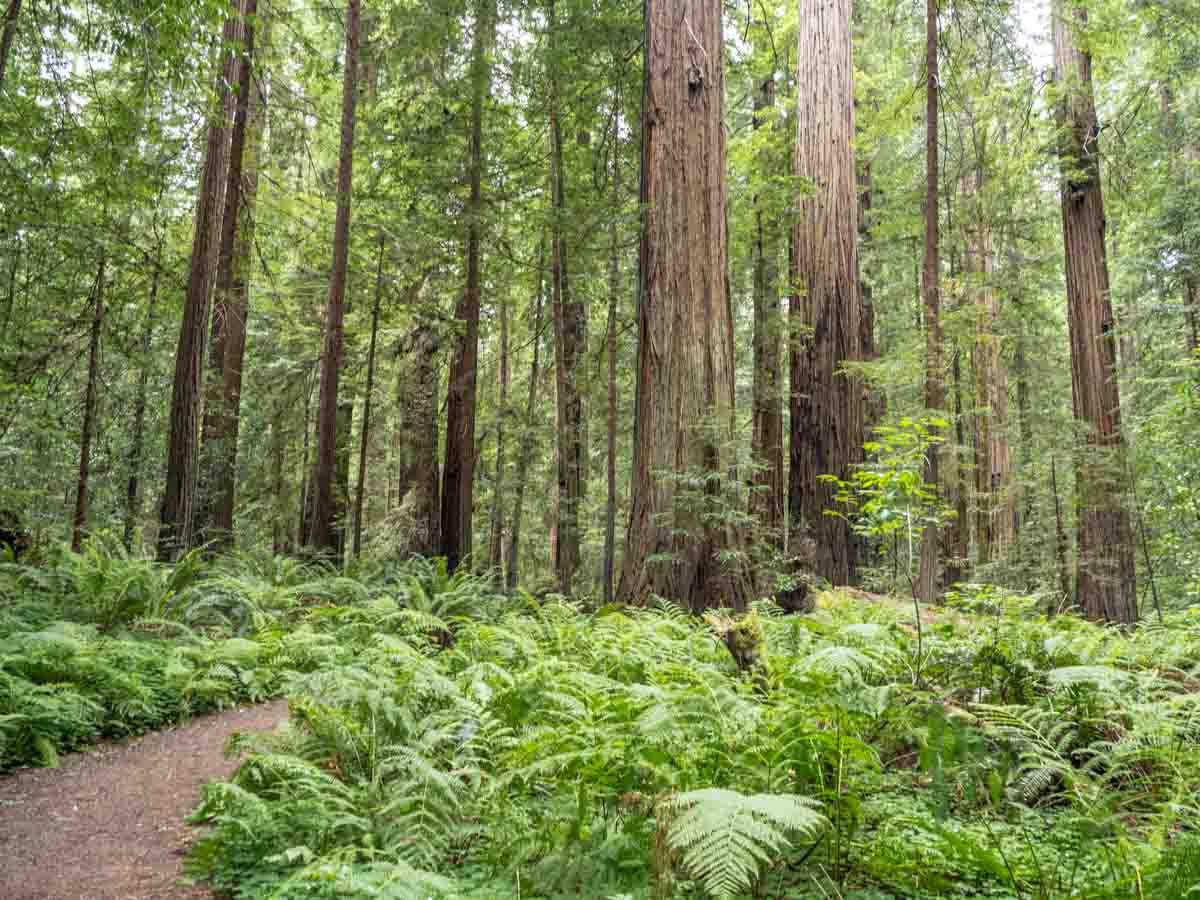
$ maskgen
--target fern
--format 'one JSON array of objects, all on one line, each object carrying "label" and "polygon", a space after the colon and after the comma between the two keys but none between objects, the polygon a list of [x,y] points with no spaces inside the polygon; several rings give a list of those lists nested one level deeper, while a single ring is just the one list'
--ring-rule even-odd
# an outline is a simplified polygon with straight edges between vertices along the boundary
[{"label": "fern", "polygon": [[671,796],[663,804],[668,816],[667,840],[671,848],[680,854],[684,868],[714,897],[726,897],[750,890],[764,867],[774,862],[791,845],[789,834],[811,839],[828,826],[828,821],[817,810],[815,801],[802,796],[786,794],[760,794],[748,796],[730,790],[708,788]]}]

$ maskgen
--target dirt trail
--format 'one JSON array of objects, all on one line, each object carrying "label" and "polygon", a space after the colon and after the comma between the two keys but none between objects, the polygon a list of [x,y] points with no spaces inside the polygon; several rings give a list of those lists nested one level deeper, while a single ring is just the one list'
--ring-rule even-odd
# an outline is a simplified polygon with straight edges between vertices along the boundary
[{"label": "dirt trail", "polygon": [[270,731],[287,720],[286,700],[197,718],[182,726],[120,743],[109,743],[63,759],[61,769],[28,769],[0,779],[0,897],[4,900],[199,900],[214,897],[207,888],[182,884],[182,863],[196,832],[183,821],[197,804],[203,784],[230,775],[237,765],[223,756],[224,745],[233,732]]}]

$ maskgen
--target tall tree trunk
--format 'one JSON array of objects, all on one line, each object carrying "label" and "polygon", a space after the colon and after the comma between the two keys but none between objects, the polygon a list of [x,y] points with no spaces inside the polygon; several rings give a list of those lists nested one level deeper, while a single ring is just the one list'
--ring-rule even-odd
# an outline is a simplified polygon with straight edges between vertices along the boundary
[{"label": "tall tree trunk", "polygon": [[344,529],[337,526],[338,506],[334,484],[338,474],[339,429],[339,385],[344,348],[343,323],[349,252],[354,136],[356,122],[357,82],[360,44],[361,0],[347,0],[345,27],[345,66],[343,86],[341,136],[337,189],[337,202],[332,269],[325,324],[325,346],[322,362],[321,388],[318,415],[318,436],[313,518],[308,544],[317,553],[339,554],[339,531],[344,535]]},{"label": "tall tree trunk", "polygon": [[104,295],[107,258],[101,255],[93,290],[93,318],[90,334],[88,376],[85,394],[80,444],[80,457],[72,533],[72,550],[77,553],[81,551],[83,539],[88,523],[90,462],[92,440],[96,425],[96,415],[98,392],[100,341],[105,309]]},{"label": "tall tree trunk", "polygon": [[[925,316],[925,334],[926,338],[924,399],[926,410],[936,414],[942,410],[945,402],[942,367],[942,332],[940,316],[939,193],[939,148],[938,125],[939,99],[938,38],[938,0],[926,0],[926,182],[924,262],[922,272],[922,293]],[[920,566],[916,588],[918,598],[928,602],[936,597],[938,590],[938,530],[936,526],[928,526],[922,531],[920,549]],[[926,454],[924,478],[930,490],[936,494],[939,490],[939,448],[933,445]]]},{"label": "tall tree trunk", "polygon": [[534,299],[533,338],[532,358],[523,428],[517,465],[514,498],[505,577],[505,589],[510,592],[516,589],[519,575],[520,530],[522,522],[525,490],[534,447],[534,426],[538,383],[540,376],[540,351],[542,340],[543,314],[545,283],[545,242],[543,238],[538,260],[538,281]]},{"label": "tall tree trunk", "polygon": [[733,524],[712,515],[726,490],[734,401],[733,327],[727,278],[726,173],[722,6],[717,0],[646,0],[641,203],[644,214],[640,256],[639,332],[630,523],[618,597],[643,602],[658,594],[695,611],[716,607],[744,608],[749,592],[745,574],[728,561],[741,555],[743,539]]},{"label": "tall tree trunk", "polygon": [[[751,514],[765,532],[770,543],[782,547],[785,495],[785,470],[783,460],[783,403],[780,349],[782,334],[778,277],[778,222],[766,218],[763,198],[756,196],[754,258],[753,409],[752,457],[754,464],[754,489],[751,495]],[[753,127],[757,130],[772,117],[775,101],[774,71],[762,81],[754,101]],[[771,154],[763,152],[761,162],[763,177],[771,175]]]},{"label": "tall tree trunk", "polygon": [[499,366],[500,392],[496,434],[496,465],[491,516],[489,555],[489,565],[499,583],[503,583],[503,552],[504,512],[503,495],[505,479],[505,447],[506,427],[509,411],[509,348],[508,297],[503,293],[499,299]]},{"label": "tall tree trunk", "polygon": [[403,354],[398,400],[400,411],[400,462],[398,502],[405,515],[408,528],[402,551],[425,556],[432,556],[439,551],[440,496],[438,454],[439,446],[439,402],[441,341],[435,323],[421,322],[409,338]]},{"label": "tall tree trunk", "polygon": [[218,254],[229,151],[230,125],[234,109],[234,96],[229,86],[237,82],[237,46],[242,38],[241,2],[233,0],[224,28],[221,64],[217,75],[219,107],[211,114],[196,209],[194,236],[175,369],[167,445],[167,472],[161,511],[157,551],[160,561],[172,561],[194,544],[193,524],[196,489],[203,362],[210,307],[210,294]]},{"label": "tall tree trunk", "polygon": [[616,366],[617,338],[617,314],[620,286],[620,270],[618,221],[622,200],[621,194],[620,93],[619,85],[614,81],[612,168],[611,172],[613,204],[609,224],[608,299],[606,352],[607,360],[606,495],[604,552],[602,567],[602,585],[604,602],[611,605],[615,596],[615,539],[617,500],[616,477],[617,385]]},{"label": "tall tree trunk", "polygon": [[134,534],[142,503],[142,471],[144,460],[146,412],[148,403],[149,380],[152,363],[151,348],[161,271],[163,240],[161,235],[156,250],[144,325],[140,343],[141,357],[128,460],[128,476],[124,517],[123,542],[126,550],[132,550]]},{"label": "tall tree trunk", "polygon": [[961,347],[955,342],[951,368],[953,384],[955,443],[951,459],[952,463],[950,493],[954,500],[955,517],[947,529],[946,544],[945,583],[950,584],[961,582],[969,566],[970,523],[968,517],[968,490],[963,455],[966,444],[962,397]]},{"label": "tall tree trunk", "polygon": [[299,503],[299,520],[297,529],[298,547],[307,547],[310,530],[312,506],[312,483],[310,479],[310,450],[312,415],[313,383],[311,371],[308,380],[308,387],[304,402],[304,426],[300,473],[301,483]]},{"label": "tall tree trunk", "polygon": [[[243,43],[238,64],[237,92],[230,146],[211,325],[208,364],[208,381],[204,411],[194,529],[199,543],[213,542],[215,549],[229,549],[233,536],[233,485],[236,475],[235,400],[226,388],[236,371],[236,384],[229,384],[240,392],[241,357],[245,344],[248,259],[239,259],[240,253],[248,254],[251,246],[243,241],[242,234],[246,190],[243,182],[249,125],[257,107],[253,80],[254,20],[257,13],[257,0],[243,0]],[[229,501],[227,510],[223,501],[227,492]],[[249,170],[257,177],[253,161]]]},{"label": "tall tree trunk", "polygon": [[1087,9],[1067,0],[1058,3],[1052,16],[1056,79],[1062,87],[1059,115],[1062,174],[1061,199],[1071,348],[1074,413],[1087,441],[1076,455],[1076,502],[1078,510],[1077,603],[1089,619],[1125,623],[1137,620],[1136,574],[1132,528],[1125,501],[1127,472],[1120,418],[1120,398],[1115,366],[1116,354],[1105,245],[1105,223],[1099,164],[1098,125],[1093,98],[1090,56],[1076,44],[1077,30],[1087,25]]},{"label": "tall tree trunk", "polygon": [[820,478],[830,473],[844,480],[862,456],[864,439],[863,391],[859,380],[841,372],[843,363],[861,361],[861,305],[857,247],[858,205],[854,149],[855,126],[851,26],[851,0],[802,0],[799,33],[799,102],[794,174],[813,180],[817,191],[798,200],[801,216],[795,227],[794,292],[791,301],[791,462],[789,504],[794,533],[812,541],[811,555],[816,572],[834,584],[850,584],[856,577],[856,542],[846,519],[825,514],[836,507],[835,488]]},{"label": "tall tree trunk", "polygon": [[472,96],[471,130],[468,162],[469,196],[466,211],[466,285],[457,305],[455,317],[462,329],[457,338],[450,368],[447,401],[447,429],[441,505],[440,549],[451,571],[470,559],[473,542],[473,513],[479,324],[481,296],[482,182],[483,156],[483,108],[490,89],[490,70],[488,52],[495,30],[494,0],[479,0],[476,7],[471,66]]},{"label": "tall tree trunk", "polygon": [[3,26],[0,32],[0,86],[2,88],[10,53],[17,29],[22,0],[9,0],[3,19]]},{"label": "tall tree trunk", "polygon": [[360,558],[361,551],[368,449],[369,445],[374,384],[376,351],[383,282],[383,266],[385,247],[385,238],[381,232],[379,247],[374,301],[372,311],[372,322],[368,353],[366,385],[362,418],[354,514],[353,557]]},{"label": "tall tree trunk", "polygon": [[579,378],[585,350],[583,305],[570,291],[565,230],[567,225],[566,186],[559,94],[560,62],[557,40],[558,26],[555,0],[549,0],[547,8],[550,88],[551,185],[554,214],[552,221],[552,287],[555,348],[557,414],[556,445],[558,492],[555,537],[553,550],[560,591],[569,596],[573,593],[574,580],[581,558],[579,508],[583,495],[585,446],[583,435],[583,414]]},{"label": "tall tree trunk", "polygon": [[976,331],[972,362],[976,385],[975,407],[976,546],[979,565],[984,565],[1005,555],[1014,538],[1014,498],[1011,492],[1012,463],[1008,435],[1008,376],[1001,359],[999,334],[1000,296],[994,285],[994,254],[991,228],[980,197],[984,186],[984,171],[981,164],[974,177],[965,178],[965,188],[977,198],[971,213],[975,219],[969,230],[966,260],[969,286],[975,291]]}]

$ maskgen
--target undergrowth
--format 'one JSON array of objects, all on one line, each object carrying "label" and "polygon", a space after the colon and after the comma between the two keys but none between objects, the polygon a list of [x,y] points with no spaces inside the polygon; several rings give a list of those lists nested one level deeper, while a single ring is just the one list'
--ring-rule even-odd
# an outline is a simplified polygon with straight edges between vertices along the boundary
[{"label": "undergrowth", "polygon": [[484,580],[423,561],[367,568],[348,578],[291,562],[233,559],[181,574],[99,552],[105,577],[90,576],[86,553],[37,572],[7,567],[0,577],[0,736],[4,766],[41,759],[103,735],[135,732],[201,709],[282,693],[290,699],[291,724],[280,733],[238,739],[245,760],[231,781],[210,785],[193,819],[211,826],[191,856],[191,870],[239,898],[629,898],[706,897],[837,898],[1183,898],[1200,893],[1200,616],[1186,614],[1130,632],[1105,629],[1068,616],[1046,619],[1039,602],[986,589],[965,592],[927,616],[919,661],[910,608],[884,599],[825,594],[811,616],[787,617],[771,605],[756,607],[746,631],[762,638],[754,672],[741,672],[714,627],[670,606],[590,611],[557,598],[499,597]]}]

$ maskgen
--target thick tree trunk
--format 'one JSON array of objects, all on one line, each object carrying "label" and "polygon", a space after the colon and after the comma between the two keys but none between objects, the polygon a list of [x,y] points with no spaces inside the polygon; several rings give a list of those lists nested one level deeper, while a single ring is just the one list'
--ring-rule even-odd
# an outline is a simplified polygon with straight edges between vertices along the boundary
[{"label": "thick tree trunk", "polygon": [[344,525],[338,526],[338,498],[334,495],[339,466],[339,385],[344,347],[343,323],[349,252],[354,136],[356,123],[357,81],[360,44],[361,0],[347,0],[345,27],[345,66],[343,88],[340,154],[337,185],[337,202],[332,269],[325,324],[325,348],[322,360],[321,388],[318,415],[318,436],[313,517],[308,544],[316,553],[339,555],[344,548]]},{"label": "thick tree trunk", "polygon": [[[926,0],[926,161],[925,238],[922,277],[922,296],[925,315],[925,407],[930,413],[937,414],[942,410],[945,402],[942,367],[942,332],[940,316],[939,193],[939,149],[938,126],[939,98],[938,40],[938,0]],[[920,547],[920,565],[916,587],[917,598],[928,602],[935,598],[938,591],[938,528],[928,525],[922,532]],[[939,447],[935,446],[927,451],[924,476],[926,483],[935,494],[939,492]]]},{"label": "thick tree trunk", "polygon": [[127,551],[132,550],[136,523],[141,514],[142,496],[142,470],[144,462],[145,440],[145,423],[148,400],[149,379],[152,364],[151,347],[161,272],[162,252],[162,241],[161,236],[156,251],[146,312],[140,344],[141,354],[140,367],[128,458],[128,476],[124,516],[123,543]]},{"label": "thick tree trunk", "polygon": [[[983,203],[973,205],[974,222],[970,228],[966,258],[968,282],[975,293],[976,330],[972,361],[975,378],[975,489],[977,558],[980,565],[1003,558],[1015,538],[1014,498],[1011,492],[1012,462],[1008,436],[1008,376],[1001,359],[999,334],[1000,296],[994,285],[994,254],[991,227],[983,211]],[[984,175],[981,167],[974,178],[964,180],[968,192],[977,196],[982,193]]]},{"label": "thick tree trunk", "polygon": [[[778,223],[768,219],[764,213],[762,199],[756,196],[754,258],[753,408],[752,458],[754,465],[754,483],[751,495],[751,513],[771,544],[782,547],[782,530],[784,525],[785,471],[783,460],[783,403],[781,361],[782,320],[778,279]],[[756,130],[772,117],[775,100],[774,72],[761,82],[755,101],[753,126]],[[764,178],[770,174],[770,156],[764,152],[762,161]]]},{"label": "thick tree trunk", "polygon": [[457,305],[455,317],[462,329],[456,340],[450,368],[447,401],[447,428],[440,520],[440,550],[452,571],[468,560],[472,554],[476,408],[481,278],[483,131],[483,108],[490,89],[490,70],[488,52],[495,30],[494,0],[479,0],[476,8],[471,67],[472,95],[471,131],[468,164],[469,194],[466,212],[466,285]]},{"label": "thick tree trunk", "polygon": [[9,57],[17,29],[22,0],[9,0],[3,19],[3,25],[0,31],[0,88],[3,84]]},{"label": "thick tree trunk", "polygon": [[[237,95],[231,137],[209,345],[208,382],[204,412],[194,530],[199,543],[213,542],[215,549],[227,549],[232,545],[234,484],[236,476],[236,443],[237,397],[230,394],[230,387],[240,394],[241,369],[246,337],[247,277],[250,260],[238,258],[251,250],[240,232],[247,227],[247,191],[243,182],[249,127],[257,106],[253,82],[254,18],[257,14],[257,0],[243,0],[243,45],[238,65]],[[257,179],[256,168],[252,160],[250,170]],[[251,155],[255,152],[251,138]]]},{"label": "thick tree trunk", "polygon": [[403,553],[430,556],[438,552],[440,519],[439,446],[439,403],[441,341],[435,324],[423,321],[410,336],[403,354],[398,397],[400,412],[400,443],[399,504],[405,519],[405,537],[400,548]]},{"label": "thick tree trunk", "polygon": [[510,592],[516,589],[519,577],[520,532],[522,523],[525,491],[534,448],[534,428],[538,383],[540,376],[540,352],[542,337],[545,282],[545,243],[544,238],[538,261],[538,281],[534,299],[533,336],[532,358],[523,427],[517,466],[505,580],[505,589]]},{"label": "thick tree trunk", "polygon": [[83,539],[88,523],[90,463],[91,447],[96,424],[98,392],[100,342],[105,310],[104,295],[107,260],[102,254],[99,264],[93,291],[93,318],[90,334],[88,376],[85,393],[80,445],[80,455],[72,533],[72,550],[77,553],[81,551]]},{"label": "thick tree trunk", "polygon": [[210,293],[217,261],[229,150],[230,127],[235,100],[229,86],[237,81],[237,58],[235,49],[242,37],[241,4],[234,0],[225,24],[220,68],[218,72],[219,108],[211,113],[195,217],[194,236],[176,361],[167,444],[167,473],[161,509],[161,526],[158,538],[158,559],[172,561],[194,544],[193,526],[197,476],[203,364],[210,305]]},{"label": "thick tree trunk", "polygon": [[810,555],[817,573],[834,584],[845,585],[856,578],[856,542],[846,519],[825,514],[836,507],[836,488],[820,479],[829,473],[844,480],[862,456],[864,439],[863,388],[858,380],[841,372],[842,364],[862,360],[861,334],[862,320],[857,248],[858,202],[853,142],[855,135],[850,0],[802,0],[799,35],[799,105],[794,174],[813,180],[816,192],[798,199],[801,215],[795,227],[794,292],[791,301],[791,461],[789,505],[794,537],[811,541]]},{"label": "thick tree trunk", "polygon": [[1120,398],[1115,366],[1116,353],[1105,246],[1105,224],[1099,165],[1098,124],[1093,100],[1090,56],[1079,48],[1075,32],[1087,22],[1086,9],[1070,1],[1057,3],[1053,18],[1056,78],[1063,89],[1059,113],[1062,173],[1061,202],[1066,268],[1074,409],[1076,419],[1087,440],[1076,456],[1076,501],[1078,512],[1077,603],[1089,619],[1130,624],[1137,619],[1136,574],[1132,528],[1125,500],[1127,473],[1120,417]]},{"label": "thick tree trunk", "polygon": [[374,301],[372,311],[372,321],[368,353],[366,385],[362,417],[356,491],[354,506],[354,532],[352,553],[355,558],[359,558],[361,554],[368,449],[369,445],[374,384],[376,351],[383,283],[383,267],[385,248],[385,237],[381,234],[379,247]]},{"label": "thick tree trunk", "polygon": [[553,550],[560,591],[568,596],[573,593],[574,579],[581,560],[579,509],[583,494],[584,464],[583,412],[579,381],[581,364],[585,353],[583,305],[570,290],[565,232],[567,225],[566,184],[559,102],[560,63],[557,42],[558,25],[554,0],[550,0],[547,6],[550,86],[551,189],[554,209],[552,243],[552,287],[555,342],[557,428],[556,453],[558,490],[555,538]]},{"label": "thick tree trunk", "polygon": [[716,0],[646,0],[641,201],[644,212],[640,259],[639,334],[630,523],[618,597],[641,603],[658,594],[695,611],[716,607],[743,608],[748,598],[747,573],[737,565],[744,543],[735,526],[720,516],[720,504],[726,502],[734,397],[733,327],[727,277],[726,180],[722,6]]}]

